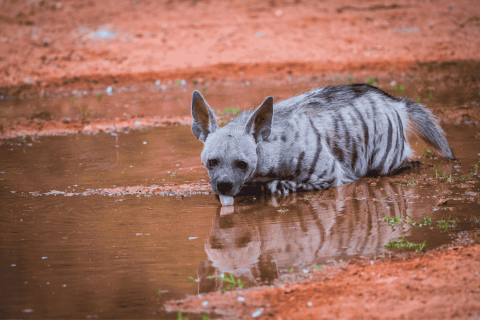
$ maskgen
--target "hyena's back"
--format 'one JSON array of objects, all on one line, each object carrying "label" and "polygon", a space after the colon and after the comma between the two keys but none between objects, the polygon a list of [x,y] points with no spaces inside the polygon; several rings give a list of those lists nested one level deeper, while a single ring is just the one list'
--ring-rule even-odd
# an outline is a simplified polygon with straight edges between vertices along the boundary
[{"label": "hyena's back", "polygon": [[[373,86],[362,84],[326,87],[317,89],[280,102],[274,106],[274,115],[271,135],[258,146],[259,163],[251,182],[269,182],[269,189],[273,192],[283,192],[321,189],[331,186],[336,186],[353,181],[370,173],[389,174],[401,167],[412,153],[407,137],[416,135],[432,145],[442,156],[453,159],[453,155],[435,116],[425,108],[406,99],[394,97]],[[241,123],[250,114],[246,112],[233,121]]]}]

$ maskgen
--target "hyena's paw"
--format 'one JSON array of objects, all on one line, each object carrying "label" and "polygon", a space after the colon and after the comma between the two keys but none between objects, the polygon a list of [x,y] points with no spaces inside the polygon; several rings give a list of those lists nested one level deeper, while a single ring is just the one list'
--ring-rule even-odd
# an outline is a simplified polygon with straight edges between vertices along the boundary
[{"label": "hyena's paw", "polygon": [[281,194],[286,195],[290,193],[291,192],[296,192],[297,187],[296,183],[292,181],[282,180],[275,180],[266,184],[269,191],[273,194]]}]

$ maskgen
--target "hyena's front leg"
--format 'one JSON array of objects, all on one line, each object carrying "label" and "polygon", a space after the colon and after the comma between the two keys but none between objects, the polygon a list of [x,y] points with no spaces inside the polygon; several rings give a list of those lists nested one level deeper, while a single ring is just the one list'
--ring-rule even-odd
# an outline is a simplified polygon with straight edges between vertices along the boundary
[{"label": "hyena's front leg", "polygon": [[296,192],[297,190],[297,183],[293,181],[283,180],[273,180],[275,181],[268,182],[267,185],[268,190],[273,194],[281,194],[286,195],[290,193],[291,192]]}]

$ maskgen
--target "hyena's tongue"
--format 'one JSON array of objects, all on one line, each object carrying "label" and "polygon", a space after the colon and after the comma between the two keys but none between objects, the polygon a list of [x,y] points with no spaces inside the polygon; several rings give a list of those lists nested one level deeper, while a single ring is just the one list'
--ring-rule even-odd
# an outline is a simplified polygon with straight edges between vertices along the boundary
[{"label": "hyena's tongue", "polygon": [[219,195],[221,196],[219,196],[221,204],[224,206],[232,206],[234,202],[234,198],[230,196]]}]

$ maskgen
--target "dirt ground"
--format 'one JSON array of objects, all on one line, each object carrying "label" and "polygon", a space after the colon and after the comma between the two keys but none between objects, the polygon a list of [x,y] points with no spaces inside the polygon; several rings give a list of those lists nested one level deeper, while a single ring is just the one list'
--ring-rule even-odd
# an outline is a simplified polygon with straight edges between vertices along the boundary
[{"label": "dirt ground", "polygon": [[[477,319],[480,315],[480,245],[468,247],[453,247],[436,252],[409,256],[404,255],[381,261],[352,261],[347,265],[332,267],[322,270],[309,271],[314,274],[312,279],[301,280],[297,283],[251,290],[222,293],[212,293],[198,297],[194,296],[182,301],[172,301],[167,304],[167,310],[178,310],[220,314],[226,319],[250,319],[255,312],[262,310],[259,319],[448,319]],[[243,302],[237,299],[244,298]]]},{"label": "dirt ground", "polygon": [[[44,96],[50,92],[69,92],[73,89],[86,90],[90,93],[110,85],[160,81],[164,85],[181,78],[187,81],[232,81],[243,82],[255,79],[277,79],[285,82],[287,78],[321,73],[362,75],[374,71],[377,76],[405,76],[421,64],[457,61],[471,61],[478,66],[480,47],[480,6],[477,0],[445,1],[347,1],[271,0],[262,2],[249,0],[213,1],[102,1],[0,0],[0,97],[16,99],[22,95]],[[356,261],[349,265],[313,272],[313,279],[279,287],[222,294],[216,293],[169,304],[168,309],[213,312],[231,318],[249,318],[258,308],[264,308],[260,318],[291,319],[345,318],[352,319],[400,318],[407,319],[480,318],[480,246],[462,248],[449,248],[437,253],[422,254],[383,261]],[[81,119],[73,120],[16,118],[7,120],[2,113],[1,139],[40,134],[89,132],[135,126],[137,119],[105,118],[85,124]],[[173,124],[189,124],[190,119],[167,113],[141,119],[144,127]],[[454,110],[441,119],[463,119]],[[472,113],[475,121],[480,119],[477,109]],[[240,295],[245,298],[244,304],[236,301]],[[210,302],[206,307],[200,303],[206,299]]]},{"label": "dirt ground", "polygon": [[0,87],[27,85],[43,87],[56,81],[71,82],[138,80],[164,78],[222,77],[229,78],[264,76],[269,73],[291,73],[371,69],[387,71],[393,64],[398,71],[420,62],[479,59],[480,6],[476,0],[446,1],[344,1],[273,0],[260,2],[256,1],[68,1],[43,0],[39,1],[1,1],[0,28]]}]

